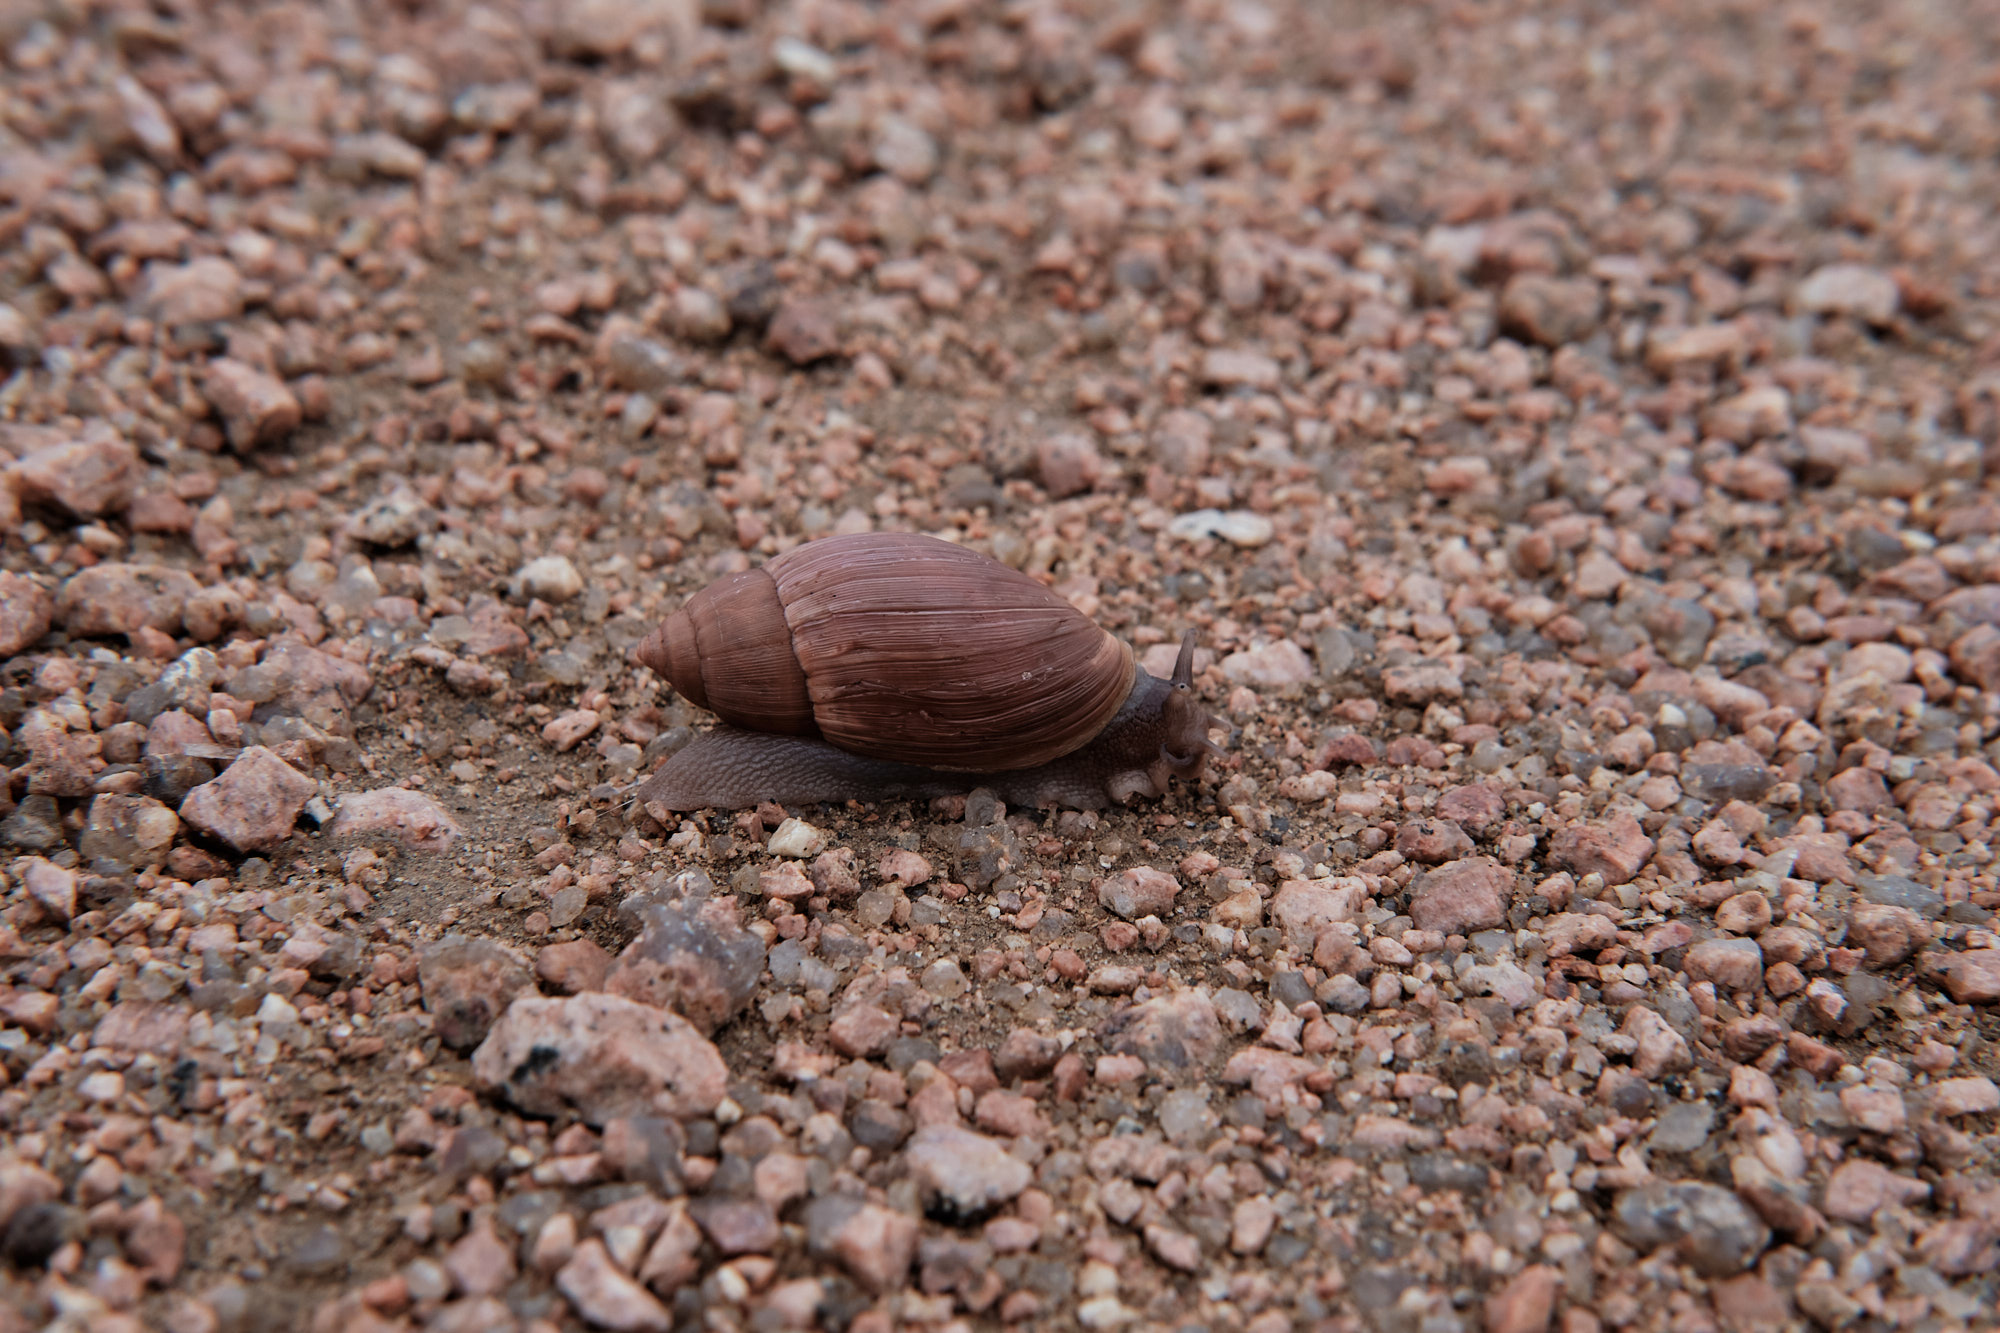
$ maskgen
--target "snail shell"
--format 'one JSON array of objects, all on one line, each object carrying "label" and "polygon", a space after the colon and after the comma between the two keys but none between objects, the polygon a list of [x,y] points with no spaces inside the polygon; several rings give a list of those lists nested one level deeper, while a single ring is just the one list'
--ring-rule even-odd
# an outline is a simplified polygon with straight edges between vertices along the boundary
[{"label": "snail shell", "polygon": [[915,534],[863,534],[803,544],[759,569],[731,575],[697,594],[640,646],[636,654],[690,700],[732,724],[761,732],[820,736],[850,753],[943,769],[989,771],[1035,766],[1076,748],[1098,733],[1129,694],[1136,670],[1128,648],[1035,580],[976,552]]},{"label": "snail shell", "polygon": [[833,537],[800,545],[758,569],[729,575],[696,594],[635,649],[633,656],[729,725],[678,755],[640,794],[682,809],[774,799],[838,799],[854,793],[918,795],[971,786],[952,774],[1025,774],[1012,799],[1039,796],[1065,804],[1096,804],[1164,791],[1167,772],[1192,777],[1209,751],[1205,715],[1191,699],[1191,636],[1174,682],[1160,682],[1137,667],[1129,648],[1034,579],[976,552],[922,535],[885,533]]}]

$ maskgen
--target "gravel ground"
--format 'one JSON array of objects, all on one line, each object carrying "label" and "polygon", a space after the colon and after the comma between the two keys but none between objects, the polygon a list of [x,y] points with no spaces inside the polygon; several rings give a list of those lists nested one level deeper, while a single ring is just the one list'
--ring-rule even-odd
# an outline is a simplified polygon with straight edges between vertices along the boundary
[{"label": "gravel ground", "polygon": [[[2000,891],[1991,868],[2000,751],[2000,5],[1406,4],[1108,0],[609,0],[211,5],[0,1],[0,1128],[0,1330],[386,1330],[1072,1328],[1422,1331],[1991,1328],[2000,1291]],[[1187,627],[1226,755],[1198,785],[1108,816],[1005,809],[990,797],[657,818],[626,793],[705,721],[626,654],[688,592],[818,535],[931,531],[1032,572],[1162,668]]]}]

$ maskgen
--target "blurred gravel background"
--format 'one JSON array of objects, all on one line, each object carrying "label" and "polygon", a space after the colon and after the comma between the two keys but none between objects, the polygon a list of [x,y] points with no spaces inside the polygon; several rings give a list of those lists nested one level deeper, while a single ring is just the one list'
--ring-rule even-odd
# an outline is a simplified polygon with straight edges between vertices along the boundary
[{"label": "blurred gravel background", "polygon": [[[1991,1328],[2000,1281],[2000,958],[1992,841],[2000,770],[2000,4],[1459,4],[660,0],[223,5],[0,1],[0,1332],[1049,1328],[1403,1332]],[[656,819],[625,793],[704,722],[625,654],[685,593],[817,535],[874,528],[940,533],[1037,575],[1161,667],[1186,627],[1231,752],[1197,788],[1106,817],[1004,809],[990,798]]]}]

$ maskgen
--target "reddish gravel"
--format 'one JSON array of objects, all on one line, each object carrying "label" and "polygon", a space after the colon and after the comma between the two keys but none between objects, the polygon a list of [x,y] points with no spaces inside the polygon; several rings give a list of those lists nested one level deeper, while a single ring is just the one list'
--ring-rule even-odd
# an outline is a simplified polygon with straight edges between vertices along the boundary
[{"label": "reddish gravel", "polygon": [[[1424,1333],[1991,1328],[2000,1294],[2000,888],[1991,869],[2000,763],[2000,14],[1994,3],[1619,6],[692,0],[230,6],[0,2],[0,1273],[0,1332],[336,1333],[1051,1328]],[[1226,754],[1200,783],[1111,815],[1006,809],[987,792],[935,801],[672,816],[627,794],[706,720],[626,655],[687,592],[821,535],[932,532],[1027,570],[1167,673],[1184,630]]]}]

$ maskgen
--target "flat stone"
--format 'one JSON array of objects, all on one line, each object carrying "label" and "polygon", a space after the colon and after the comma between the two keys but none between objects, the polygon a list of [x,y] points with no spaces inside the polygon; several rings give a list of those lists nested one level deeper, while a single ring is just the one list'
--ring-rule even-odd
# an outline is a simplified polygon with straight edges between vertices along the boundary
[{"label": "flat stone", "polygon": [[201,591],[198,583],[185,572],[163,566],[106,562],[81,571],[66,580],[57,594],[55,613],[72,637],[96,637],[117,634],[130,635],[147,628],[171,635],[181,631],[185,604]]},{"label": "flat stone", "polygon": [[1314,680],[1317,674],[1312,661],[1304,649],[1289,639],[1239,651],[1223,658],[1220,665],[1225,678],[1233,683],[1260,688],[1280,688],[1302,685]]},{"label": "flat stone", "polygon": [[1930,1185],[1922,1181],[1895,1173],[1875,1162],[1864,1158],[1849,1158],[1834,1170],[1825,1187],[1823,1209],[1828,1216],[1843,1221],[1865,1224],[1883,1207],[1904,1205],[1926,1199],[1931,1193]]},{"label": "flat stone", "polygon": [[482,1091],[500,1096],[531,1115],[555,1115],[569,1108],[593,1126],[619,1116],[661,1114],[683,1119],[708,1114],[724,1098],[728,1072],[716,1049],[682,1016],[610,995],[586,993],[561,999],[526,996],[516,999],[472,1056],[473,1077]]},{"label": "flat stone", "polygon": [[336,837],[386,833],[411,851],[445,852],[464,835],[459,825],[436,799],[422,792],[397,786],[343,795],[328,833]]},{"label": "flat stone", "polygon": [[77,517],[93,517],[121,510],[129,505],[145,472],[135,446],[101,423],[84,431],[79,438],[47,444],[28,453],[6,470],[22,499],[58,506]]},{"label": "flat stone", "polygon": [[1409,907],[1411,918],[1419,928],[1448,934],[1469,934],[1476,930],[1503,926],[1514,881],[1513,872],[1489,856],[1468,857],[1440,867],[1423,876]]}]

